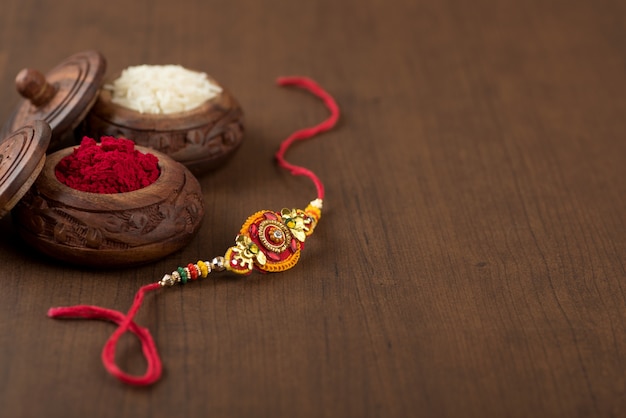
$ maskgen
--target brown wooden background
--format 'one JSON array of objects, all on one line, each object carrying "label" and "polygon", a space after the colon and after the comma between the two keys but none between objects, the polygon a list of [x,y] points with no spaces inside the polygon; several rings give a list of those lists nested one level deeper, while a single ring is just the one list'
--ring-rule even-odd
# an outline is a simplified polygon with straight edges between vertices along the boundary
[{"label": "brown wooden background", "polygon": [[[88,1],[0,0],[0,117],[6,118],[17,101],[12,79],[23,66],[46,70],[76,51],[98,48],[107,58],[109,74],[131,65],[176,63],[208,72],[234,91],[247,114],[247,133],[243,147],[225,168],[201,179],[208,212],[199,236],[183,251],[151,265],[123,271],[91,271],[51,262],[30,251],[16,236],[9,216],[0,222],[0,417],[429,417],[626,416],[626,2],[619,0],[518,1],[352,0],[290,1],[286,0]],[[339,129],[294,149],[287,158],[317,171],[327,184],[326,212],[298,267],[283,274],[235,279],[220,277],[150,295],[137,321],[153,331],[165,365],[163,381],[148,389],[128,388],[109,376],[100,365],[100,351],[113,326],[100,322],[47,320],[49,306],[88,303],[126,310],[138,286],[157,280],[177,265],[220,254],[230,245],[243,220],[255,210],[305,205],[315,194],[304,178],[292,178],[272,165],[272,155],[282,138],[293,130],[320,120],[327,114],[321,105],[304,93],[274,86],[276,76],[296,74],[311,76],[336,96],[344,113]],[[137,343],[128,336],[120,349],[120,362],[130,371],[143,371]]]}]

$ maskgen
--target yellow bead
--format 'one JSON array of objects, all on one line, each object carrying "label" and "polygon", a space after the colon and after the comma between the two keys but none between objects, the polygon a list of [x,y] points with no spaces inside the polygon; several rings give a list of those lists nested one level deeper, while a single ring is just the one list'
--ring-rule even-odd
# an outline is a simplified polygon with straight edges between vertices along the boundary
[{"label": "yellow bead", "polygon": [[196,263],[200,270],[201,276],[204,278],[208,277],[209,271],[208,267],[206,263],[202,261],[199,261]]}]

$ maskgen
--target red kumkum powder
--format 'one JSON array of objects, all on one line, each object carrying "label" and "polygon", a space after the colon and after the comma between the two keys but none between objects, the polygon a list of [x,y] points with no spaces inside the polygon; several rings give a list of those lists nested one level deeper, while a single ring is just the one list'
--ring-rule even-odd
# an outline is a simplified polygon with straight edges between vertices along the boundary
[{"label": "red kumkum powder", "polygon": [[149,186],[159,178],[158,158],[151,154],[144,154],[134,148],[134,142],[129,139],[109,137],[101,137],[101,143],[99,147],[94,139],[87,137],[83,138],[79,147],[75,148],[73,153],[63,158],[56,167],[55,172],[57,179],[64,184],[74,189],[86,192],[108,194],[129,192]]}]

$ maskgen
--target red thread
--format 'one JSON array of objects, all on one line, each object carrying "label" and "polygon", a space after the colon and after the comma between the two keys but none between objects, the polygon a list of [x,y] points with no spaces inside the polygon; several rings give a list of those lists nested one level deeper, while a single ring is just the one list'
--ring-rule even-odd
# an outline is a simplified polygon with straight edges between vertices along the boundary
[{"label": "red thread", "polygon": [[289,148],[295,141],[307,139],[333,128],[338,121],[340,113],[339,108],[332,96],[323,89],[314,81],[305,77],[281,77],[277,79],[277,84],[281,86],[295,86],[307,90],[322,100],[330,112],[330,116],[322,122],[316,125],[296,131],[283,141],[275,155],[278,165],[283,168],[289,170],[292,175],[299,175],[309,177],[317,188],[317,196],[320,200],[324,198],[324,188],[323,184],[316,174],[304,167],[293,165],[285,160],[284,155]]},{"label": "red thread", "polygon": [[159,176],[158,159],[152,154],[144,154],[134,149],[134,142],[123,138],[118,139],[106,136],[101,138],[101,143],[99,147],[95,140],[88,137],[84,137],[79,147],[75,148],[73,152],[62,159],[55,168],[55,173],[58,180],[64,184],[74,189],[86,192],[105,194],[128,192],[146,187],[156,181]]},{"label": "red thread", "polygon": [[[128,384],[143,386],[153,384],[160,378],[162,371],[162,364],[154,341],[148,329],[139,326],[132,320],[140,307],[146,292],[160,288],[159,283],[153,283],[140,288],[136,294],[132,305],[127,314],[114,310],[88,305],[79,305],[67,307],[50,308],[47,315],[52,318],[77,318],[106,320],[118,324],[116,331],[109,337],[102,351],[102,361],[107,370],[121,381]],[[128,374],[121,370],[115,362],[115,356],[116,346],[121,336],[126,332],[130,332],[136,335],[141,342],[142,350],[147,362],[147,369],[144,375],[136,376]]]}]

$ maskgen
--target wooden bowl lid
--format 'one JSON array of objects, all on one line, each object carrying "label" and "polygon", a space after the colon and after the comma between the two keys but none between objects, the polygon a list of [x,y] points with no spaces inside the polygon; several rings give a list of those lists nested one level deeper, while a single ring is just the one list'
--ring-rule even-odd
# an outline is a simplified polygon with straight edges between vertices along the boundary
[{"label": "wooden bowl lid", "polygon": [[16,88],[23,98],[18,105],[14,113],[7,122],[3,130],[5,135],[34,120],[42,120],[48,123],[52,131],[51,145],[52,149],[62,139],[64,134],[76,128],[86,115],[94,104],[105,73],[106,62],[103,56],[97,51],[84,51],[71,56],[44,75],[37,70],[26,68],[20,71],[16,77]]},{"label": "wooden bowl lid", "polygon": [[16,130],[0,142],[0,219],[13,208],[29,189],[36,179],[44,166],[45,156],[51,137],[51,129],[46,122],[37,120]]}]

